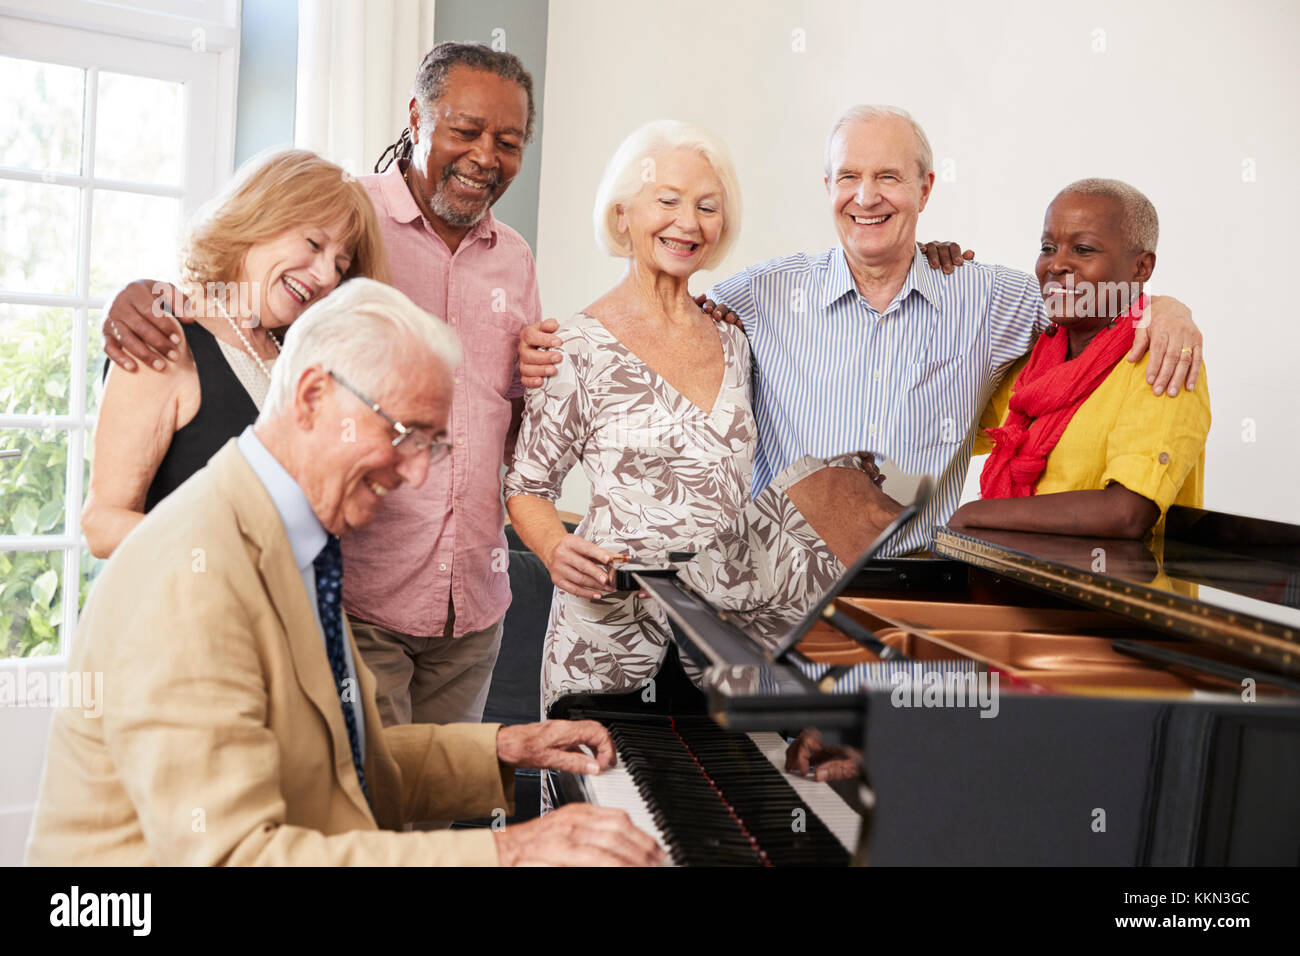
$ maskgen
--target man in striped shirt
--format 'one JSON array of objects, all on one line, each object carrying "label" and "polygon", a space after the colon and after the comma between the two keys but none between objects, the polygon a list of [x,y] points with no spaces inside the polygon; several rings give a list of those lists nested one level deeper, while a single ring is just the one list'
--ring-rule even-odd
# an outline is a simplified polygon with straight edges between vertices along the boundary
[{"label": "man in striped shirt", "polygon": [[[720,318],[729,310],[739,317],[748,335],[756,365],[753,400],[759,435],[754,474],[754,496],[808,455],[819,460],[862,449],[876,452],[904,472],[934,476],[937,488],[928,507],[889,547],[892,555],[927,549],[934,526],[945,524],[959,503],[979,414],[1007,368],[1029,350],[1037,333],[1047,325],[1040,288],[1033,275],[1000,266],[972,262],[950,272],[930,268],[916,241],[916,225],[934,184],[932,152],[924,131],[904,111],[889,107],[854,107],[840,116],[827,138],[825,181],[840,245],[816,256],[800,253],[751,266],[712,287],[705,305]],[[1152,304],[1150,330],[1140,329],[1131,360],[1145,353],[1148,339],[1154,346],[1148,377],[1156,394],[1194,387],[1201,339],[1186,308],[1176,300],[1158,296]],[[538,385],[560,354],[536,351],[554,344],[544,327],[529,326],[521,340],[521,371],[525,384]],[[893,514],[883,495],[860,512],[865,540]],[[789,493],[818,531],[833,516],[810,514],[793,485]],[[824,494],[807,503],[835,507],[834,494]]]}]

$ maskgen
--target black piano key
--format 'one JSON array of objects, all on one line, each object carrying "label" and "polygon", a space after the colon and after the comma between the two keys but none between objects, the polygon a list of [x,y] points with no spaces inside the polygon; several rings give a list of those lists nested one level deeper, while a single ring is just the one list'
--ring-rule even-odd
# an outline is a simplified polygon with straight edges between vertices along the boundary
[{"label": "black piano key", "polygon": [[[706,717],[584,714],[607,724],[623,762],[665,838],[674,861],[683,865],[842,865],[848,863],[848,853],[747,736],[726,732]],[[803,812],[804,831],[798,833],[793,827],[796,809]]]}]

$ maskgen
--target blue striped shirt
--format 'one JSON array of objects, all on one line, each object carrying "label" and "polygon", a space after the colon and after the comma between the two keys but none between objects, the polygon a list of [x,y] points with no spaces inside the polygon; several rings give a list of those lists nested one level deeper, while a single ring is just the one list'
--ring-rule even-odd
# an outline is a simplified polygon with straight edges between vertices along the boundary
[{"label": "blue striped shirt", "polygon": [[1047,325],[1040,288],[1033,276],[1000,266],[969,262],[949,275],[929,267],[919,248],[902,289],[883,312],[875,310],[858,292],[840,246],[819,255],[798,254],[753,266],[715,285],[708,294],[742,318],[754,356],[753,403],[759,434],[752,489],[756,496],[784,469],[806,455],[824,458],[859,450],[874,451],[906,473],[931,475],[938,483],[931,503],[888,550],[895,555],[930,547],[933,526],[945,524],[959,504],[980,413],[1009,365],[1029,349],[1035,329]]}]

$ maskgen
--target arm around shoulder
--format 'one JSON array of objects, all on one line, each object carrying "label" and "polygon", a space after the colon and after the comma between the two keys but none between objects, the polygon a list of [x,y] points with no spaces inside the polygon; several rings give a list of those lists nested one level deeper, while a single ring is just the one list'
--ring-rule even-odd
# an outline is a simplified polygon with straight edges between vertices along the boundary
[{"label": "arm around shoulder", "polygon": [[1191,391],[1185,390],[1176,395],[1154,395],[1147,381],[1141,364],[1130,367],[1130,383],[1122,407],[1106,437],[1107,464],[1102,479],[1103,487],[1114,482],[1155,503],[1161,515],[1172,505],[1186,482],[1203,469],[1204,449],[1211,422],[1210,396],[1203,367],[1199,369],[1201,386]]}]

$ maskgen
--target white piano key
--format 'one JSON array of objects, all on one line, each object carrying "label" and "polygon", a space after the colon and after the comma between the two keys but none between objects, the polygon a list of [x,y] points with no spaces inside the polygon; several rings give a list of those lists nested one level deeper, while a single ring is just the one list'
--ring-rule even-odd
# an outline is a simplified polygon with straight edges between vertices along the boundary
[{"label": "white piano key", "polygon": [[[667,854],[668,848],[663,833],[655,821],[648,806],[637,787],[620,756],[619,763],[595,776],[582,776],[580,780],[589,802],[595,805],[620,809],[627,813],[633,825],[652,836]],[[670,857],[665,865],[675,866]]]}]

